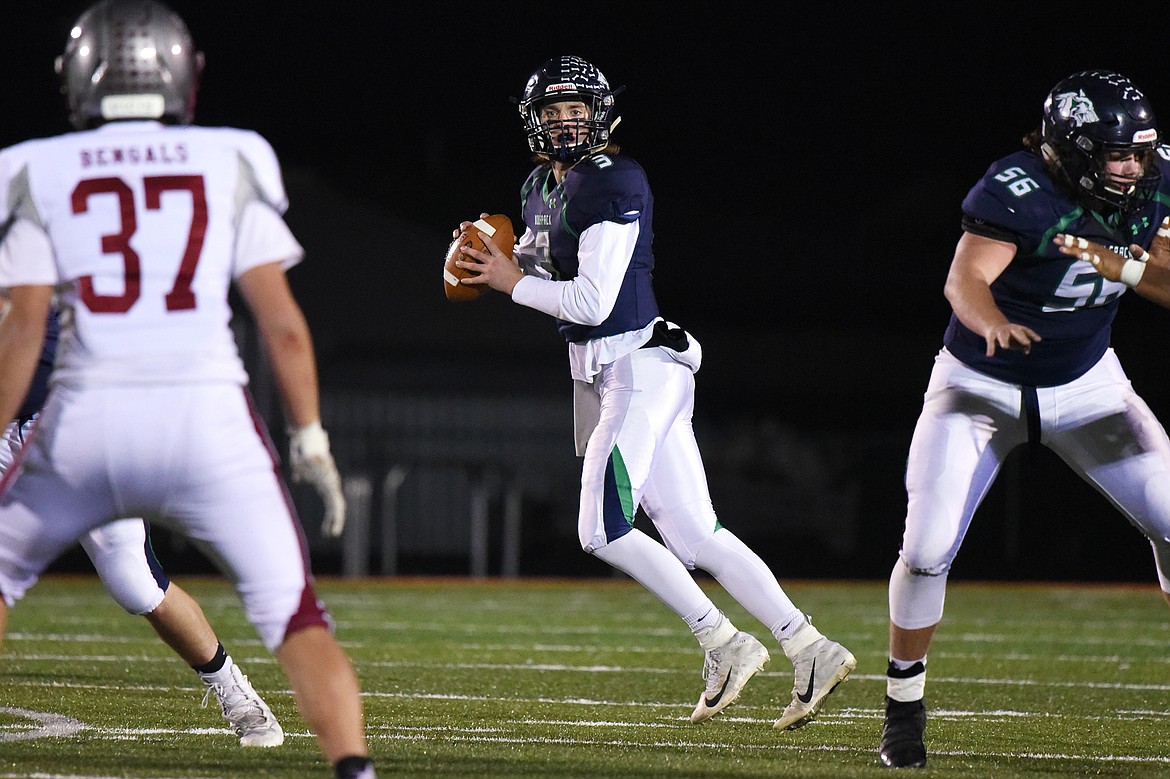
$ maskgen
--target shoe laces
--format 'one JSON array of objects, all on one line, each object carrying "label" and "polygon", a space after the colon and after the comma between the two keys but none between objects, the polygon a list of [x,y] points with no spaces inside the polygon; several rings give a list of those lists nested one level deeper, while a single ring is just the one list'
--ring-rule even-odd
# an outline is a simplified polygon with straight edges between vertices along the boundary
[{"label": "shoe laces", "polygon": [[207,708],[213,692],[224,717],[235,726],[238,735],[242,735],[246,731],[268,726],[269,717],[253,691],[248,684],[247,677],[241,674],[237,678],[233,673],[233,684],[225,685],[215,682],[209,682],[201,703],[202,708]]}]

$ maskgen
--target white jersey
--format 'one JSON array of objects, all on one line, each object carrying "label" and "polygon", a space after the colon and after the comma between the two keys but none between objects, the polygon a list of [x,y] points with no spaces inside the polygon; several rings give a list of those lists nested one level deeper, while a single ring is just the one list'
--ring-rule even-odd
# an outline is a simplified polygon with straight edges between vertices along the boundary
[{"label": "white jersey", "polygon": [[0,223],[9,229],[0,256],[0,288],[32,284],[54,284],[61,316],[61,332],[53,384],[77,387],[130,383],[247,382],[229,322],[228,288],[234,279],[252,267],[279,260],[286,269],[300,261],[303,251],[282,220],[287,201],[276,156],[267,142],[254,132],[230,128],[176,127],[149,121],[109,123],[98,129],[25,142],[0,151]]}]

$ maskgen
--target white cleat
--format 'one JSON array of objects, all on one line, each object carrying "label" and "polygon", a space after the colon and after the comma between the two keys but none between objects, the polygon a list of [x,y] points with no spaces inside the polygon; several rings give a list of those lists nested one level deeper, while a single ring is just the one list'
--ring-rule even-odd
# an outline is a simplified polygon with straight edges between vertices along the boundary
[{"label": "white cleat", "polygon": [[202,703],[203,707],[207,707],[210,697],[214,695],[224,716],[240,738],[240,745],[246,747],[278,747],[284,742],[284,733],[282,728],[268,706],[253,688],[244,674],[229,658],[227,666],[216,674],[202,677],[207,687]]},{"label": "white cleat", "polygon": [[706,679],[706,687],[690,717],[691,723],[700,723],[716,715],[735,701],[748,681],[758,672],[762,670],[770,658],[768,651],[753,635],[740,631],[735,633],[728,642],[706,653],[702,678]]},{"label": "white cleat", "polygon": [[824,700],[839,684],[843,683],[856,667],[856,659],[845,647],[825,637],[820,637],[796,654],[793,660],[795,679],[791,702],[773,726],[778,730],[793,730],[808,724],[816,717]]}]

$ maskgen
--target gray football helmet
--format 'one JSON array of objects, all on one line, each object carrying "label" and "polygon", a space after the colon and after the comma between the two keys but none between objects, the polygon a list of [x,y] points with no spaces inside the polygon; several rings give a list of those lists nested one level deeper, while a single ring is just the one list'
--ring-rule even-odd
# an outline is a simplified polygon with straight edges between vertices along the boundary
[{"label": "gray football helmet", "polygon": [[156,119],[170,123],[187,124],[193,120],[196,94],[203,66],[203,54],[196,49],[184,21],[169,8],[156,0],[101,0],[84,12],[74,25],[64,52],[55,62],[67,101],[70,121],[78,130],[121,119]]}]

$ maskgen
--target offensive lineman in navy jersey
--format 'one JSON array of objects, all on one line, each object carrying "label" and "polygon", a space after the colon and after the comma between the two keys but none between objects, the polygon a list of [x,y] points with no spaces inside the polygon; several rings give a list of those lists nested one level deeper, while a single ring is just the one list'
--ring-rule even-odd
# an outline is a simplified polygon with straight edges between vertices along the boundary
[{"label": "offensive lineman in navy jersey", "polygon": [[[615,93],[599,70],[581,58],[569,56],[550,59],[529,79],[520,104],[530,147],[540,161],[522,187],[524,231],[511,260],[484,235],[487,251],[466,250],[460,265],[480,272],[462,283],[486,284],[523,304],[555,317],[567,342],[574,385],[578,454],[584,457],[578,534],[583,548],[643,584],[687,623],[705,652],[705,688],[690,718],[701,723],[733,703],[749,679],[769,660],[768,650],[750,634],[737,630],[696,583],[689,570],[709,571],[740,604],[767,626],[795,667],[795,682],[791,701],[773,727],[793,730],[814,719],[826,696],[854,670],[857,661],[845,647],[824,637],[789,599],[765,563],[716,519],[692,426],[694,377],[701,360],[700,346],[689,333],[661,318],[651,281],[653,198],[643,168],[609,144]],[[641,505],[666,543],[666,547],[634,527],[635,512]]]},{"label": "offensive lineman in navy jersey", "polygon": [[1082,250],[1066,233],[1109,248],[1127,260],[1167,259],[1165,248],[1148,252],[1170,207],[1170,150],[1161,145],[1149,100],[1125,77],[1108,70],[1074,73],[1053,88],[1045,101],[1041,126],[1024,138],[1025,149],[994,163],[963,201],[962,230],[944,290],[954,312],[934,367],[910,449],[906,477],[908,507],[902,547],[889,584],[890,640],[885,723],[879,750],[882,762],[889,767],[924,767],[926,760],[924,699],[927,651],[942,614],[948,572],[975,512],[1009,452],[1026,441],[1046,445],[1103,494],[1151,541],[1162,591],[1170,603],[1170,442],[1161,424],[1133,390],[1110,344],[1110,328],[1122,293],[1137,280],[1120,272],[1103,277],[1089,257],[1071,256]]}]

